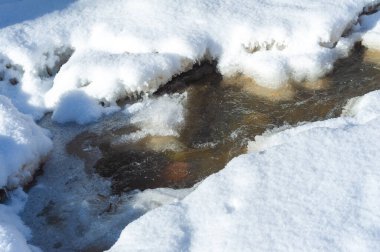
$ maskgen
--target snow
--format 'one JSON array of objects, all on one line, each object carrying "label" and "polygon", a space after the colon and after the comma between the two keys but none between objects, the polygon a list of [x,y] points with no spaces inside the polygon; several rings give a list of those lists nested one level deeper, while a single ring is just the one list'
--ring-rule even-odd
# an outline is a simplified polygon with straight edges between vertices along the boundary
[{"label": "snow", "polygon": [[37,126],[31,117],[21,113],[14,107],[9,99],[0,95],[0,187],[4,187],[13,188],[24,184],[31,181],[34,173],[39,167],[40,163],[46,158],[52,148],[52,144],[47,131]]},{"label": "snow", "polygon": [[121,54],[112,54],[100,52],[90,52],[81,56],[75,55],[62,68],[55,78],[53,87],[47,92],[45,100],[48,106],[53,107],[60,97],[68,91],[80,88],[91,97],[110,102],[114,102],[117,100],[125,97],[127,93],[138,93],[151,90],[152,88],[165,83],[171,78],[173,72],[178,72],[180,69],[181,61],[179,57],[175,55],[144,54],[136,55],[127,53]]},{"label": "snow", "polygon": [[343,112],[344,117],[345,116],[353,116],[357,119],[359,123],[366,123],[377,118],[380,113],[380,99],[378,99],[378,91],[375,92],[368,93],[364,98],[359,97],[351,99],[347,104]]},{"label": "snow", "polygon": [[[37,177],[37,183],[28,192],[28,200],[21,215],[25,223],[34,232],[30,242],[37,245],[44,251],[97,251],[108,249],[116,240],[122,229],[129,223],[149,211],[162,205],[177,201],[187,195],[192,189],[173,190],[168,188],[164,189],[146,190],[142,192],[137,190],[119,195],[113,195],[111,191],[111,183],[109,179],[101,177],[94,173],[91,167],[80,158],[75,155],[68,155],[67,144],[80,134],[87,131],[91,134],[96,134],[93,139],[98,135],[102,138],[109,137],[110,132],[124,128],[129,117],[122,110],[104,117],[96,123],[82,125],[73,123],[57,124],[48,115],[39,122],[40,127],[48,128],[53,136],[54,149],[44,166],[44,175]],[[87,141],[80,145],[77,141],[75,145],[78,149],[91,156],[91,161],[97,160],[101,154],[97,152],[97,148]],[[174,98],[165,98],[173,102]]]},{"label": "snow", "polygon": [[129,123],[139,128],[140,129],[130,134],[121,136],[118,140],[118,143],[132,141],[136,141],[149,135],[152,136],[179,136],[179,132],[185,121],[185,111],[184,107],[187,95],[185,94],[164,95],[156,98],[145,97],[142,102],[137,102],[127,106],[123,112],[129,117]]},{"label": "snow", "polygon": [[[88,96],[111,106],[119,99],[142,93],[152,93],[161,85],[165,84],[174,76],[191,68],[194,63],[209,59],[218,60],[218,70],[225,75],[233,75],[241,73],[253,79],[260,85],[271,88],[278,88],[292,81],[301,82],[305,80],[313,81],[331,71],[334,63],[338,58],[347,56],[352,45],[358,38],[354,36],[341,37],[343,33],[354,25],[365,6],[371,6],[378,2],[372,0],[304,1],[299,0],[293,1],[274,0],[262,1],[229,1],[195,0],[186,2],[178,1],[165,2],[153,0],[110,1],[102,0],[81,0],[68,5],[69,1],[51,4],[40,10],[46,11],[68,6],[63,10],[50,13],[34,20],[5,27],[0,30],[0,72],[5,72],[8,77],[3,80],[5,85],[0,88],[0,94],[10,97],[17,108],[22,112],[30,114],[35,118],[39,118],[47,111],[63,109],[61,99],[65,99],[66,93],[80,89]],[[17,78],[18,85],[9,85],[9,80]],[[94,108],[88,110],[92,112],[98,110],[93,102]],[[72,121],[82,121],[78,118],[71,118]],[[90,117],[96,120],[99,116]],[[25,4],[32,2],[24,0]],[[74,115],[80,117],[81,113]]]},{"label": "snow", "polygon": [[[379,49],[379,14],[359,17],[364,7],[373,6],[379,1],[365,0],[308,1],[296,0],[235,1],[223,0],[162,1],[152,0],[110,1],[104,0],[54,1],[42,0],[0,0],[0,186],[12,188],[26,183],[53,147],[48,132],[37,126],[32,119],[41,119],[46,112],[53,112],[52,119],[59,123],[75,122],[82,125],[98,120],[103,115],[118,111],[116,100],[152,93],[175,76],[190,69],[193,64],[206,60],[218,60],[218,70],[225,76],[244,75],[266,88],[281,88],[292,82],[314,81],[332,70],[335,60],[348,55],[354,43],[360,40],[368,48]],[[39,197],[29,203],[32,215],[26,217],[31,223],[53,198],[59,206],[52,209],[53,215],[66,218],[69,226],[57,228],[64,236],[63,248],[67,248],[80,232],[88,230],[78,242],[76,249],[87,248],[96,238],[100,243],[112,241],[118,227],[160,205],[175,202],[152,211],[126,227],[112,251],[123,250],[173,251],[178,250],[206,251],[247,250],[319,250],[376,251],[380,249],[379,180],[380,173],[377,169],[380,114],[379,109],[380,92],[374,92],[349,103],[343,117],[265,133],[247,146],[250,152],[231,161],[224,170],[206,179],[188,197],[178,202],[191,190],[177,191],[168,189],[150,190],[132,196],[112,197],[108,191],[102,200],[96,192],[102,193],[110,186],[102,179],[90,185],[82,161],[66,156],[63,139],[81,131],[85,127],[69,125],[56,130],[55,144],[62,144],[49,161],[50,172],[32,192]],[[140,129],[135,135],[126,135],[127,140],[152,135],[177,136],[183,122],[185,94],[143,100],[127,108],[125,112],[131,123]],[[2,204],[0,208],[0,251],[26,251],[37,249],[27,244],[30,234],[17,215],[20,208]],[[100,207],[106,208],[111,203],[119,206],[109,215],[99,212]],[[104,235],[104,223],[112,213],[114,220],[108,233]],[[42,226],[38,239],[45,239],[43,232],[56,232],[55,227]],[[76,196],[67,192],[69,186],[83,189]],[[50,246],[56,245],[53,239],[45,242]]]},{"label": "snow", "polygon": [[253,248],[258,251],[378,251],[380,247],[380,187],[377,182],[380,178],[378,160],[380,160],[379,147],[380,132],[378,128],[380,121],[380,91],[375,91],[349,103],[342,117],[303,125],[283,130],[276,130],[257,137],[249,146],[249,153],[233,159],[222,171],[207,178],[191,193],[181,201],[155,209],[127,226],[116,243],[109,251],[249,251]]},{"label": "snow", "polygon": [[105,108],[100,105],[95,99],[90,97],[84,92],[80,90],[76,90],[65,93],[59,102],[55,110],[52,115],[52,119],[60,123],[75,122],[79,124],[86,124],[98,120],[103,114],[107,114],[115,112],[119,110],[119,108],[115,106]]},{"label": "snow", "polygon": [[33,251],[37,252],[41,250],[27,243],[27,239],[31,237],[30,229],[26,227],[20,218],[17,214],[22,210],[27,199],[26,194],[20,189],[19,189],[9,193],[10,201],[5,204],[0,204],[0,250],[3,252],[24,252]]},{"label": "snow", "polygon": [[380,50],[380,43],[379,45],[380,37],[380,12],[370,15],[363,16],[360,20],[362,24],[362,28],[365,32],[365,33],[362,37],[362,44],[367,47],[372,49],[379,50]]}]

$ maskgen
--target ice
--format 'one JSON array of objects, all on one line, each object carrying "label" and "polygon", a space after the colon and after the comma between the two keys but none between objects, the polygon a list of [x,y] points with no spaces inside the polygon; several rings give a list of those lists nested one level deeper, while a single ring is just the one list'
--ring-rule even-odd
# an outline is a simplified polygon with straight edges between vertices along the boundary
[{"label": "ice", "polygon": [[9,99],[0,95],[0,187],[5,187],[12,188],[17,187],[31,181],[34,173],[39,167],[40,163],[46,158],[52,148],[52,144],[47,131],[36,125],[31,116],[26,115],[21,113],[14,107]]},{"label": "ice", "polygon": [[127,106],[124,112],[129,118],[129,122],[133,125],[139,128],[139,130],[130,134],[121,137],[120,141],[136,141],[148,135],[155,136],[179,136],[179,132],[185,121],[185,111],[184,107],[187,95],[185,94],[164,95],[160,97],[154,98],[145,97],[143,101],[134,103],[134,104]]},{"label": "ice", "polygon": [[[114,243],[124,226],[149,211],[162,205],[177,201],[189,193],[192,189],[175,190],[169,189],[146,190],[142,192],[137,190],[115,196],[111,191],[111,181],[96,174],[91,166],[87,166],[84,161],[75,155],[68,155],[67,144],[82,132],[88,131],[97,134],[104,134],[104,131],[115,130],[126,125],[126,116],[122,111],[106,116],[100,121],[94,124],[79,124],[71,123],[59,124],[55,122],[48,116],[44,117],[39,123],[42,127],[48,128],[53,136],[54,149],[44,166],[44,175],[38,177],[35,185],[28,192],[28,199],[24,210],[21,214],[23,221],[34,231],[30,243],[40,246],[43,251],[99,251],[107,249]],[[94,148],[90,143],[81,145],[77,143],[76,147],[81,149]],[[100,156],[90,156],[96,161]],[[96,153],[95,149],[88,152]]]},{"label": "ice", "polygon": [[380,178],[379,161],[380,132],[378,128],[380,121],[380,113],[379,109],[380,91],[375,91],[360,98],[350,101],[342,117],[269,132],[257,138],[250,144],[249,153],[233,159],[222,171],[207,178],[191,193],[181,201],[155,209],[128,225],[110,251],[250,251],[254,248],[259,251],[378,251],[380,247],[380,187],[377,182]]},{"label": "ice", "polygon": [[[61,100],[68,92],[80,89],[88,96],[111,106],[119,99],[142,93],[152,93],[174,76],[190,69],[192,65],[203,60],[218,60],[218,71],[225,75],[233,76],[238,73],[254,79],[259,85],[269,88],[279,88],[290,82],[313,81],[331,71],[336,60],[341,57],[346,57],[355,41],[360,40],[359,36],[351,36],[350,30],[355,24],[364,7],[373,6],[378,2],[373,0],[303,1],[285,1],[281,0],[253,1],[244,0],[234,1],[191,0],[184,4],[179,1],[161,2],[163,1],[134,0],[130,1],[80,0],[59,11],[48,14],[34,20],[8,26],[0,30],[0,61],[5,62],[0,66],[8,75],[7,64],[15,68],[11,74],[16,76],[18,83],[14,85],[4,85],[0,90],[0,94],[10,97],[21,112],[32,114],[34,118],[40,118],[45,112],[57,110]],[[60,4],[56,3],[47,6],[46,10],[62,8],[70,1],[64,1]],[[89,111],[97,110],[95,103]],[[30,4],[31,0],[24,0],[23,3]],[[81,121],[78,117],[72,121]]]}]

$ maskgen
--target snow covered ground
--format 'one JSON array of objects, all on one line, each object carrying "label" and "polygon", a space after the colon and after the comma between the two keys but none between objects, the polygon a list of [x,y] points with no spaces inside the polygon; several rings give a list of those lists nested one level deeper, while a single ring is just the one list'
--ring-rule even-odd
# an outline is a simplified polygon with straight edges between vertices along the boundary
[{"label": "snow covered ground", "polygon": [[[0,185],[14,187],[30,179],[33,172],[52,147],[47,132],[36,125],[31,118],[40,119],[47,112],[53,112],[52,118],[58,122],[89,123],[117,110],[116,100],[143,92],[151,93],[174,76],[191,68],[194,63],[209,59],[217,59],[219,71],[225,75],[243,74],[253,79],[260,85],[270,88],[278,88],[293,82],[313,81],[331,71],[336,59],[347,56],[354,42],[362,39],[365,46],[378,50],[380,14],[358,18],[364,8],[379,3],[371,0],[301,1],[274,0],[258,1],[198,0],[186,1],[132,0],[126,1],[88,0],[72,1],[22,0],[16,1],[0,0]],[[208,178],[182,201],[156,209],[126,227],[112,250],[152,250],[156,251],[195,250],[279,250],[357,250],[376,251],[380,249],[379,186],[377,182],[380,174],[377,168],[380,113],[378,109],[380,93],[374,92],[352,103],[343,118],[308,124],[258,137],[249,147],[252,152],[232,160],[223,171]],[[30,238],[29,232],[16,215],[22,204],[0,205],[0,248],[6,251],[26,251],[33,248],[27,245],[25,237]],[[135,123],[147,125],[152,121],[141,121],[137,111]],[[173,198],[170,194],[161,201],[170,202]],[[62,146],[56,154],[59,159],[64,151]],[[16,191],[14,199],[25,197]],[[83,218],[89,217],[84,206]],[[151,113],[158,113],[156,108],[152,108]],[[175,112],[179,108],[169,108]]]}]

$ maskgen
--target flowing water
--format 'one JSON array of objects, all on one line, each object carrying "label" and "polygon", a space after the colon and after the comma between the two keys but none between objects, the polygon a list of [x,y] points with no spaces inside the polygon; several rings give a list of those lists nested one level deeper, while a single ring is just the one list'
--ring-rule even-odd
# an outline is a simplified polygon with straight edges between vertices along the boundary
[{"label": "flowing water", "polygon": [[33,232],[34,236],[31,242],[46,251],[100,251],[112,245],[123,227],[150,209],[160,205],[153,195],[149,206],[141,210],[134,205],[129,203],[141,194],[140,190],[163,187],[176,188],[184,188],[192,186],[206,177],[222,169],[229,160],[246,151],[247,142],[265,131],[284,125],[295,125],[302,122],[321,120],[339,116],[348,99],[361,95],[380,88],[380,67],[373,62],[374,57],[366,58],[367,52],[359,46],[349,58],[337,62],[334,71],[316,83],[290,84],[281,90],[274,91],[261,88],[243,76],[222,80],[219,75],[208,67],[201,78],[181,77],[185,82],[175,81],[155,94],[159,96],[166,92],[186,92],[185,121],[178,136],[147,136],[138,141],[117,143],[124,135],[134,132],[139,129],[129,123],[124,113],[119,112],[105,118],[97,123],[83,127],[76,125],[56,125],[48,118],[42,121],[41,125],[53,131],[55,146],[55,151],[45,167],[45,174],[39,178],[36,185],[29,192],[29,199],[22,217]]},{"label": "flowing water", "polygon": [[[127,142],[116,146],[113,142],[127,133],[137,131],[133,126],[123,124],[124,117],[116,118],[103,122],[103,126],[95,125],[96,130],[90,130],[81,134],[68,145],[68,152],[86,159],[90,170],[93,164],[96,172],[102,176],[112,178],[112,192],[117,194],[131,190],[164,187],[179,188],[190,187],[211,174],[223,168],[229,160],[238,155],[244,153],[247,142],[266,130],[288,124],[293,125],[301,122],[321,120],[339,116],[348,99],[365,94],[380,87],[380,72],[377,66],[372,63],[363,60],[365,50],[358,47],[350,58],[342,60],[337,63],[334,71],[325,78],[313,83],[293,84],[276,91],[266,90],[256,85],[246,78],[242,77],[230,78],[226,80],[218,81],[216,72],[208,72],[203,78],[184,85],[176,91],[187,91],[186,120],[179,137],[160,137],[148,136],[137,142]],[[99,156],[84,147],[89,145]],[[168,144],[177,148],[167,148]],[[115,123],[119,126],[109,127]]]}]

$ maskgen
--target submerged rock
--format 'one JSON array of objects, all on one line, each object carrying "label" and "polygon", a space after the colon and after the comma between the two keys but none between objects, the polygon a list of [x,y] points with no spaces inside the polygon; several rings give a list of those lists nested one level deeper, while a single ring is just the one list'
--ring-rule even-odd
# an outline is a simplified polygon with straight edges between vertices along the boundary
[{"label": "submerged rock", "polygon": [[127,150],[127,151],[116,153],[111,153],[100,159],[95,165],[96,172],[105,177],[110,177],[112,180],[112,189],[113,193],[118,193],[128,191],[132,189],[138,189],[142,190],[150,188],[165,187],[165,183],[161,178],[161,172],[163,168],[169,165],[170,161],[164,154],[151,151],[147,151]]}]

